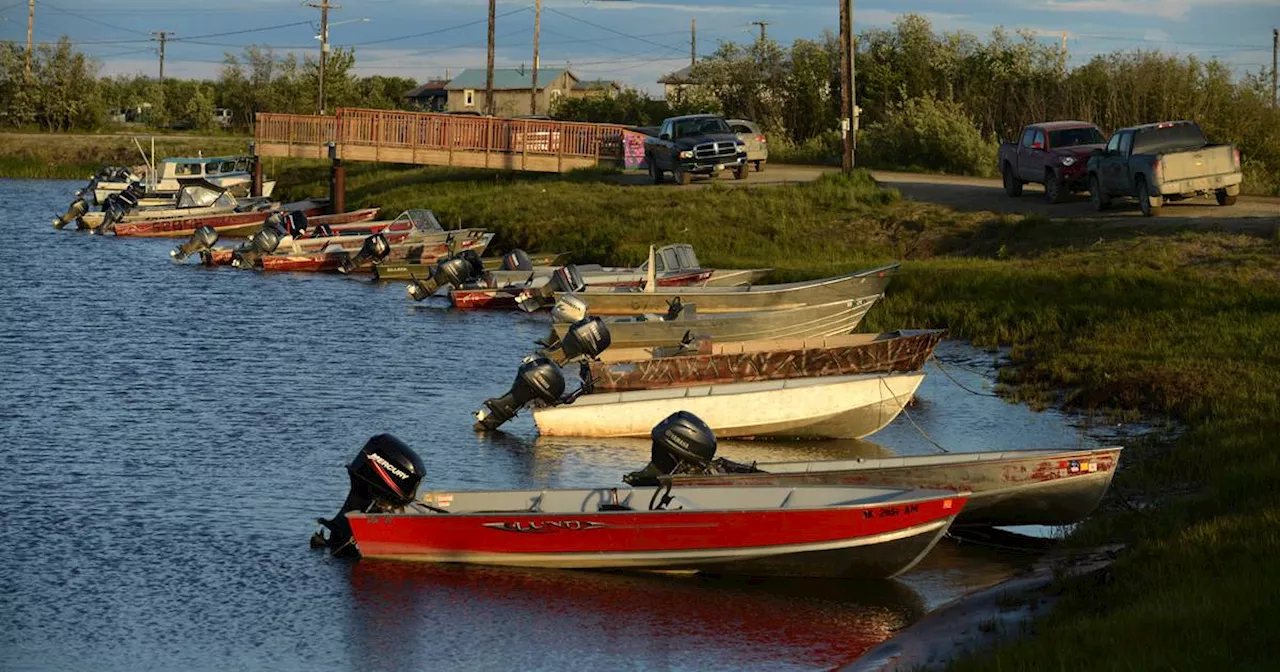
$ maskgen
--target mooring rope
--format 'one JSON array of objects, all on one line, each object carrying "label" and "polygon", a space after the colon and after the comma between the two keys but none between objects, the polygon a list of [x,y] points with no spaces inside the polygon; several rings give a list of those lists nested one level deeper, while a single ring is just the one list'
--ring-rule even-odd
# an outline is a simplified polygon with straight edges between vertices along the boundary
[{"label": "mooring rope", "polygon": [[930,357],[938,367],[952,382],[963,390],[972,394],[979,396],[998,398],[997,394],[978,391],[969,388],[955,378],[944,366],[941,360],[937,359],[936,354],[931,354]]},{"label": "mooring rope", "polygon": [[[944,453],[950,453],[951,451],[947,449],[935,440],[914,420],[906,409],[907,401],[903,401],[900,406],[899,412],[906,417],[916,430],[920,433],[923,438]],[[888,392],[897,400],[898,396],[889,386],[883,375],[879,380]]]}]

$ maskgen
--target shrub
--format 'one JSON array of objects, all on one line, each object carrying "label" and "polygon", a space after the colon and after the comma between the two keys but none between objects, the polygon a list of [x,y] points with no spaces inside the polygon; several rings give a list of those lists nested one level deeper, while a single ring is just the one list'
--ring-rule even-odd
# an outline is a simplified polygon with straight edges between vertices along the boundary
[{"label": "shrub", "polygon": [[888,169],[926,170],[968,175],[989,176],[995,173],[999,144],[995,139],[984,137],[960,104],[927,96],[909,99],[893,108],[885,121],[872,124],[861,133],[858,153],[865,165]]}]

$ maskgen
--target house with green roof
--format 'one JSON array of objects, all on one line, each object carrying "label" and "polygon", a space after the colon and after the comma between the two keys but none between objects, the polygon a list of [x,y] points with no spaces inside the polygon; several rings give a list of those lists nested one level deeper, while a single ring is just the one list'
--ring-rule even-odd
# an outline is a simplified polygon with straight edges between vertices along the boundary
[{"label": "house with green roof", "polygon": [[[538,88],[536,109],[531,107],[533,87],[533,68],[522,67],[516,68],[494,68],[493,76],[494,115],[506,117],[547,113],[561,97],[578,98],[595,95],[601,90],[596,81],[589,82],[592,86],[582,87],[583,81],[567,69],[538,70]],[[486,70],[481,68],[463,70],[446,85],[447,96],[446,111],[486,113]]]}]

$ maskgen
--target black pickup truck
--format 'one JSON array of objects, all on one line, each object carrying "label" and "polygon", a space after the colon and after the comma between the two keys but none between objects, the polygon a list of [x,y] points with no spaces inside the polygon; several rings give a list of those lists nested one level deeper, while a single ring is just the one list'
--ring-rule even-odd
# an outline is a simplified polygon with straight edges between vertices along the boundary
[{"label": "black pickup truck", "polygon": [[1235,204],[1240,191],[1242,179],[1240,152],[1231,144],[1209,144],[1198,124],[1192,121],[1168,121],[1121,129],[1114,133],[1105,147],[1093,153],[1086,166],[1093,204],[1098,211],[1106,209],[1114,197],[1136,197],[1144,217],[1158,215],[1164,203],[1200,196],[1214,196],[1221,206]]},{"label": "black pickup truck", "polygon": [[697,174],[712,176],[720,170],[733,169],[735,179],[745,179],[747,175],[747,149],[745,144],[737,137],[724,119],[715,115],[703,114],[668,118],[663,121],[657,137],[650,137],[645,139],[645,157],[650,175],[655,183],[662,183],[665,171],[670,171],[675,182],[689,185],[692,175]]}]

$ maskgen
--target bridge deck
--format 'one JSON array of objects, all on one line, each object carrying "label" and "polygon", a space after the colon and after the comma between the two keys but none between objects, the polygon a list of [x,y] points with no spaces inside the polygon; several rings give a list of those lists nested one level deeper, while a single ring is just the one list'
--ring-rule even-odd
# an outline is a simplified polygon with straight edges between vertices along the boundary
[{"label": "bridge deck", "polygon": [[562,172],[582,167],[621,166],[623,156],[622,126],[616,125],[342,108],[333,116],[258,113],[255,128],[256,153],[261,156],[330,159],[329,143],[333,143],[337,159],[367,161],[547,172]]}]

